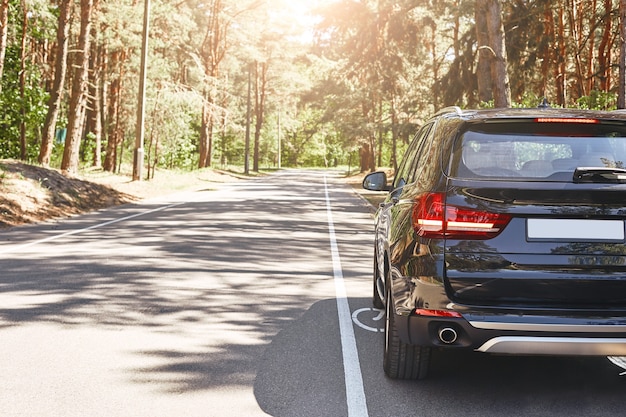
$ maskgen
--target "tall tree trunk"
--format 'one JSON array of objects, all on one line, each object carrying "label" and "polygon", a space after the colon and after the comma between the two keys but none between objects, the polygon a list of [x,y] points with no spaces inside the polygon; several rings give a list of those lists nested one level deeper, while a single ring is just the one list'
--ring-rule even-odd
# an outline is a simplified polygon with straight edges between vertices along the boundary
[{"label": "tall tree trunk", "polygon": [[611,70],[610,66],[611,60],[611,49],[610,45],[612,33],[612,25],[613,21],[611,17],[612,5],[612,0],[604,0],[604,26],[603,33],[598,52],[598,65],[599,67],[598,72],[600,79],[600,90],[604,92],[609,92],[611,87]]},{"label": "tall tree trunk", "polygon": [[93,0],[81,0],[81,24],[76,63],[76,67],[72,83],[72,87],[68,119],[69,119],[67,135],[61,168],[62,171],[71,175],[78,172],[79,152],[82,133],[84,125],[85,111],[87,99],[87,85],[89,61],[90,43],[91,19],[93,4]]},{"label": "tall tree trunk", "polygon": [[[159,138],[154,128],[151,128],[147,147],[146,158],[148,166],[148,172],[147,179],[153,179],[155,170],[158,162],[158,158]],[[150,116],[151,120],[158,120],[159,105],[161,101],[161,89],[159,88],[156,95],[153,108]]]},{"label": "tall tree trunk", "polygon": [[23,15],[21,38],[20,57],[20,68],[19,81],[21,105],[21,114],[22,116],[19,124],[20,128],[20,156],[22,160],[27,160],[26,120],[26,99],[25,95],[26,91],[26,74],[27,47],[28,25],[28,7],[25,0],[21,0],[21,7]]},{"label": "tall tree trunk", "polygon": [[104,161],[103,165],[103,169],[108,172],[115,172],[117,156],[117,145],[118,141],[117,136],[117,125],[119,117],[119,97],[120,84],[119,80],[114,80],[111,84],[109,89],[110,95],[109,93],[108,109],[109,125],[107,138],[107,142]]},{"label": "tall tree trunk", "polygon": [[[377,113],[375,117],[378,122],[375,124],[379,127],[377,128],[378,138],[378,149],[383,149],[384,141],[385,127],[383,121],[384,115],[385,115],[383,107],[384,104],[382,99],[378,100]],[[378,152],[376,156],[377,166],[383,166],[383,152]],[[392,103],[393,106],[393,100]]]},{"label": "tall tree trunk", "polygon": [[103,39],[99,48],[100,64],[99,68],[100,70],[100,83],[99,87],[100,95],[100,124],[102,128],[102,139],[101,148],[104,154],[105,155],[101,155],[101,161],[103,161],[106,154],[106,146],[108,143],[108,127],[110,119],[107,110],[108,100],[109,84],[110,80],[107,80],[107,74],[109,74],[109,53],[107,39]]},{"label": "tall tree trunk", "polygon": [[375,162],[374,145],[376,141],[375,137],[370,137],[368,141],[362,143],[359,151],[360,161],[360,170],[363,174],[363,172],[373,172],[375,169]]},{"label": "tall tree trunk", "polygon": [[127,54],[125,49],[120,49],[111,53],[111,59],[110,66],[111,70],[117,72],[113,78],[108,89],[108,111],[107,109],[108,127],[106,153],[103,166],[104,171],[115,172],[117,167],[118,147],[122,140],[122,135],[120,131],[120,108],[121,98],[123,94],[123,86],[122,82],[124,75],[124,67]]},{"label": "tall tree trunk", "polygon": [[207,151],[205,167],[212,167],[213,151],[214,127],[215,122],[215,118],[211,116],[208,120],[207,129]]},{"label": "tall tree trunk", "polygon": [[[8,22],[9,0],[0,0],[0,80],[2,80],[4,64],[6,52],[8,36]],[[2,89],[1,81],[0,84],[0,93]]]},{"label": "tall tree trunk", "polygon": [[460,48],[459,35],[461,30],[460,17],[461,9],[460,0],[454,0],[454,12],[453,41],[454,57],[459,57],[461,54]]},{"label": "tall tree trunk", "polygon": [[[586,95],[590,95],[592,90],[594,89],[594,59],[596,55],[595,48],[595,36],[591,34],[588,41],[588,51],[587,58],[585,63],[587,72],[586,75]],[[597,0],[593,0],[591,6],[591,10],[586,12],[591,25],[593,25],[593,20],[597,14]]]},{"label": "tall tree trunk", "polygon": [[618,105],[617,104],[618,109],[626,109],[626,0],[620,0],[619,8],[620,20],[620,49],[619,72],[619,82]]},{"label": "tall tree trunk", "polygon": [[258,63],[257,61],[255,68],[256,79],[255,88],[255,128],[254,139],[253,162],[253,171],[258,173],[260,165],[260,141],[261,131],[264,121],[264,117],[266,94],[267,76],[268,62]]},{"label": "tall tree trunk", "polygon": [[493,92],[491,78],[491,62],[494,57],[493,51],[491,49],[489,41],[489,33],[487,28],[486,9],[486,2],[477,0],[475,10],[476,31],[478,50],[478,60],[476,72],[478,91],[478,98],[479,102],[487,103],[493,99]]},{"label": "tall tree trunk", "polygon": [[370,153],[368,164],[369,162],[369,167],[368,167],[370,172],[374,172],[376,169],[376,164],[375,155],[381,151],[377,149],[376,144],[376,139],[374,135],[370,135],[369,140],[370,141],[369,148],[371,151],[371,155]]},{"label": "tall tree trunk", "polygon": [[225,54],[226,48],[226,35],[228,27],[228,23],[224,22],[222,15],[224,6],[221,0],[211,0],[208,6],[210,13],[208,13],[209,19],[207,26],[207,30],[201,48],[201,56],[208,90],[206,96],[202,114],[202,120],[200,144],[199,168],[210,167],[212,161],[213,123],[214,117],[215,98],[214,87],[219,75],[219,66]]},{"label": "tall tree trunk", "polygon": [[554,49],[555,45],[554,14],[553,16],[552,6],[549,2],[545,2],[544,17],[544,30],[547,40],[539,52],[540,56],[544,57],[541,63],[541,95],[546,98],[548,98],[550,93],[549,88],[552,88],[552,81],[550,76],[551,66],[556,62]]},{"label": "tall tree trunk", "polygon": [[478,0],[479,2],[486,1],[487,19],[487,23],[491,48],[493,49],[494,58],[491,63],[491,69],[494,97],[494,104],[496,108],[511,107],[511,93],[507,67],[508,67],[505,37],[504,29],[502,21],[502,14],[500,0]]},{"label": "tall tree trunk", "polygon": [[582,14],[578,9],[578,0],[568,0],[567,4],[567,8],[570,32],[572,37],[574,53],[573,55],[575,68],[575,77],[577,81],[575,86],[577,90],[576,92],[577,98],[586,95],[584,79],[584,75],[583,60],[581,55],[583,42],[584,42],[582,34]]},{"label": "tall tree trunk", "polygon": [[102,108],[103,103],[102,100],[101,63],[102,51],[100,47],[95,47],[92,49],[93,57],[90,65],[89,100],[87,118],[87,132],[92,134],[94,143],[93,154],[91,156],[92,166],[98,168],[102,168],[102,145],[103,141]]},{"label": "tall tree trunk", "polygon": [[211,167],[212,153],[213,117],[212,111],[213,109],[213,99],[210,91],[205,94],[205,98],[203,102],[202,113],[202,120],[200,136],[199,153],[199,161],[198,168]]},{"label": "tall tree trunk", "polygon": [[63,95],[67,65],[71,9],[72,0],[61,0],[59,4],[59,15],[57,33],[57,40],[55,64],[55,71],[53,84],[48,102],[48,109],[43,129],[42,142],[38,159],[39,163],[46,167],[49,166],[51,154],[55,138],[56,128],[56,124]]},{"label": "tall tree trunk", "polygon": [[557,63],[555,67],[555,78],[557,90],[557,104],[560,106],[565,106],[567,101],[567,91],[566,87],[567,83],[566,62],[566,55],[567,49],[566,45],[565,30],[564,7],[562,3],[558,7],[558,19],[557,42],[558,46]]},{"label": "tall tree trunk", "polygon": [[434,109],[439,109],[439,89],[438,85],[439,79],[439,65],[437,53],[437,28],[434,22],[430,26],[431,32],[431,36],[429,44],[432,64],[433,88],[433,103]]},{"label": "tall tree trunk", "polygon": [[251,116],[251,65],[248,65],[248,81],[247,88],[246,111],[245,140],[244,149],[244,174],[247,175],[249,174],[249,167],[250,145]]},{"label": "tall tree trunk", "polygon": [[[391,117],[392,129],[391,127],[392,135],[391,160],[391,166],[394,170],[394,172],[397,172],[397,149],[398,127],[398,120],[396,106],[395,102],[396,100],[394,95],[391,100],[391,106],[390,110],[391,112]],[[379,154],[383,154],[380,151]]]},{"label": "tall tree trunk", "polygon": [[208,150],[208,135],[207,131],[208,124],[207,119],[209,114],[207,101],[206,97],[207,95],[206,92],[203,96],[201,119],[201,125],[200,130],[199,147],[198,151],[199,153],[198,168],[203,168],[206,166],[206,162]]},{"label": "tall tree trunk", "polygon": [[[102,167],[102,136],[103,132],[102,125],[101,74],[102,76],[102,48],[99,42],[99,29],[93,24],[91,32],[91,50],[89,64],[89,75],[87,117],[87,125],[86,132],[91,133],[94,141],[93,150],[93,155],[91,155],[92,166],[98,168]],[[94,0],[94,11],[98,10],[100,0]]]}]

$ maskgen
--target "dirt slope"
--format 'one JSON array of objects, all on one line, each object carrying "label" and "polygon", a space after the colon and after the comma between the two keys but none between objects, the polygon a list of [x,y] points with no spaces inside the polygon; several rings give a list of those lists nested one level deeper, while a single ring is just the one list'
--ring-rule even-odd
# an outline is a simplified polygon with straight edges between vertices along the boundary
[{"label": "dirt slope", "polygon": [[190,172],[157,172],[155,181],[132,181],[129,176],[111,174],[98,170],[83,171],[80,178],[71,178],[63,175],[57,170],[30,165],[14,160],[0,160],[0,228],[39,222],[55,218],[64,217],[126,203],[138,201],[145,198],[160,196],[191,189],[213,189],[215,184],[239,180],[238,176],[230,173],[207,169]]},{"label": "dirt slope", "polygon": [[121,192],[105,185],[91,182],[76,178],[69,178],[55,170],[34,166],[11,160],[1,160],[0,165],[0,227],[14,226],[27,223],[34,223],[52,218],[68,216],[88,211],[125,203],[137,200],[135,196]]}]

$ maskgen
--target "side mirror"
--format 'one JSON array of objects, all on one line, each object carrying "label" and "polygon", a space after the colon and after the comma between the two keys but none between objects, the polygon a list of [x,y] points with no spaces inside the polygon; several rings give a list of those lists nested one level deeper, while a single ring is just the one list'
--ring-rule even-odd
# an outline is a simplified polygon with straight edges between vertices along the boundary
[{"label": "side mirror", "polygon": [[390,189],[387,184],[387,177],[385,172],[379,171],[381,172],[376,172],[368,174],[364,179],[362,184],[364,189],[371,191],[389,191]]}]

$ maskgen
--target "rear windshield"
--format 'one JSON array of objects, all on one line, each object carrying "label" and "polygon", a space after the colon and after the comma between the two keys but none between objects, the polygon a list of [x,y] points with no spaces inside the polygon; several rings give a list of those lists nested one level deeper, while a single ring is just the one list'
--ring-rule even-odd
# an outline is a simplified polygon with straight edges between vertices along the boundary
[{"label": "rear windshield", "polygon": [[453,160],[458,162],[456,176],[462,178],[512,179],[537,180],[571,181],[576,167],[625,168],[626,154],[626,131],[622,125],[609,124],[541,123],[529,122],[473,125],[459,137],[455,146],[455,154]]}]

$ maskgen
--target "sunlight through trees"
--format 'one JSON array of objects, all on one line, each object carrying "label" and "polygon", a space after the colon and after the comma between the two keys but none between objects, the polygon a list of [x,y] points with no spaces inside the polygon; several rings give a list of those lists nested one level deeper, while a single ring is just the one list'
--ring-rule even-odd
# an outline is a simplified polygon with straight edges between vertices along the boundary
[{"label": "sunlight through trees", "polygon": [[[358,166],[363,172],[381,166],[394,167],[408,140],[426,117],[444,106],[479,107],[536,106],[545,96],[552,105],[613,110],[624,95],[620,11],[622,0],[595,0],[591,2],[531,0],[504,2],[500,0],[331,0],[303,1],[275,0],[151,0],[145,115],[145,178],[153,178],[156,169],[190,169],[207,168],[242,170],[245,162],[246,126],[250,127],[249,157],[253,171],[291,166]],[[81,167],[102,167],[106,171],[128,173],[132,166],[139,83],[143,0],[0,0],[0,104],[0,158],[17,158],[74,173]],[[248,79],[251,83],[250,110],[247,105]]]}]

